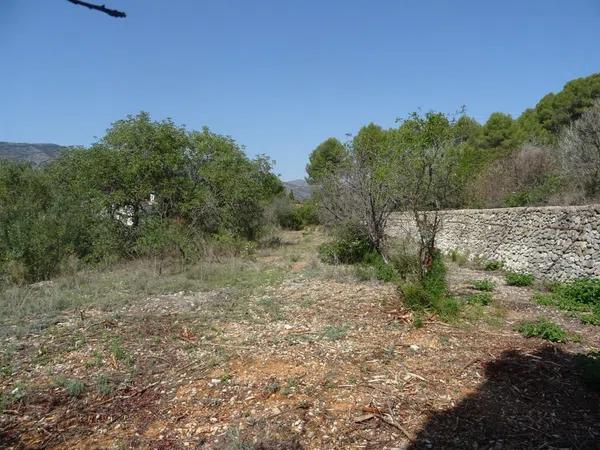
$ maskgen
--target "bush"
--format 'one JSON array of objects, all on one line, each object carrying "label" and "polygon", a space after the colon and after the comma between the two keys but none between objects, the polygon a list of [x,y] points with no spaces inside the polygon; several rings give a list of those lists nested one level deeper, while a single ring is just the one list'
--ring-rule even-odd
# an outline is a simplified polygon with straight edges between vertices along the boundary
[{"label": "bush", "polygon": [[510,272],[506,274],[505,278],[507,285],[512,286],[519,286],[521,287],[526,286],[530,286],[534,281],[533,275],[514,272]]},{"label": "bush", "polygon": [[574,281],[556,286],[553,291],[564,298],[579,303],[590,305],[600,305],[600,279],[580,279]]},{"label": "bush", "polygon": [[315,225],[319,225],[320,221],[319,222],[318,210],[316,206],[313,202],[309,201],[300,204],[296,206],[296,213],[304,226]]},{"label": "bush", "polygon": [[503,262],[498,260],[490,260],[485,262],[484,269],[487,271],[493,271],[501,269],[503,266]]},{"label": "bush", "polygon": [[365,257],[374,251],[373,247],[365,233],[356,227],[345,227],[339,231],[337,238],[334,241],[322,244],[319,248],[319,256],[322,261],[328,264],[356,264],[364,261]]},{"label": "bush", "polygon": [[420,270],[420,263],[416,246],[413,242],[404,240],[402,241],[394,241],[388,252],[390,264],[394,267],[395,271],[399,277],[405,280],[417,277]]},{"label": "bush", "polygon": [[583,279],[553,286],[550,293],[543,294],[539,293],[534,296],[536,302],[543,305],[554,306],[560,309],[570,312],[577,317],[584,323],[592,325],[600,325],[600,280],[594,279]]},{"label": "bush", "polygon": [[545,318],[541,318],[535,321],[529,321],[521,323],[516,329],[527,338],[536,337],[553,342],[566,342],[568,339],[568,333],[561,327]]},{"label": "bush", "polygon": [[399,293],[402,295],[405,306],[413,311],[418,312],[429,311],[435,314],[443,320],[451,320],[457,317],[460,310],[459,302],[454,298],[447,295],[446,275],[446,271],[441,254],[437,253],[434,258],[432,266],[424,279],[420,282],[407,282],[403,283],[398,286]]},{"label": "bush", "polygon": [[435,298],[441,298],[447,294],[446,270],[441,253],[437,252],[433,257],[432,264],[425,276],[423,280],[423,287]]},{"label": "bush", "polygon": [[482,280],[476,280],[472,282],[472,288],[476,290],[488,292],[490,292],[494,290],[495,286],[494,282],[490,280],[486,279]]},{"label": "bush", "polygon": [[471,295],[465,298],[465,301],[470,304],[485,305],[483,306],[488,305],[492,302],[493,298],[491,294],[488,292],[481,292],[483,293],[479,293]]}]

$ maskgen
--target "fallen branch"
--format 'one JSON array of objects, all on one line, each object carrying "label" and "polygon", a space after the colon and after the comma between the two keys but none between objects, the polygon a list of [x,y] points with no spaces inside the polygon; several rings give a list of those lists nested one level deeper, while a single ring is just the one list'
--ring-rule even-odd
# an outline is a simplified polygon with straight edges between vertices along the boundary
[{"label": "fallen branch", "polygon": [[396,428],[404,434],[411,442],[415,442],[415,440],[414,436],[410,433],[403,427],[395,421],[393,419],[385,417],[384,415],[379,414],[375,414],[375,418],[376,417],[386,423]]}]

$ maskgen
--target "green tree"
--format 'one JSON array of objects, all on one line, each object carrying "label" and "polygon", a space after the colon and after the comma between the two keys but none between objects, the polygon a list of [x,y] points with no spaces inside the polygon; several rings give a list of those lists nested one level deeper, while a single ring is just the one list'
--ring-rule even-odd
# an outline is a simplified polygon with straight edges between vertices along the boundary
[{"label": "green tree", "polygon": [[316,148],[311,153],[309,157],[309,162],[306,167],[306,171],[308,175],[308,182],[311,184],[318,184],[319,181],[336,170],[339,165],[343,164],[347,157],[347,153],[343,144],[337,138],[329,138],[323,142]]},{"label": "green tree", "polygon": [[491,114],[487,121],[484,125],[482,131],[482,135],[481,146],[486,149],[493,150],[498,154],[505,154],[518,147],[523,139],[518,126],[510,115],[498,112]]}]

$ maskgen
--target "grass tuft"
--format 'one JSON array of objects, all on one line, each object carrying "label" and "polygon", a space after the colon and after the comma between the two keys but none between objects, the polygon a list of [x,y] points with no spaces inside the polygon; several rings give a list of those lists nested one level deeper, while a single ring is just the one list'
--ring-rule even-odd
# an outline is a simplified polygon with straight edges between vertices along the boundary
[{"label": "grass tuft", "polygon": [[491,280],[485,279],[481,280],[476,280],[472,282],[471,287],[476,290],[481,291],[489,292],[493,291],[495,287],[495,283]]},{"label": "grass tuft", "polygon": [[527,338],[536,337],[553,342],[567,342],[569,336],[567,332],[559,325],[545,318],[541,318],[535,321],[527,321],[520,324],[516,329]]},{"label": "grass tuft", "polygon": [[513,272],[508,272],[505,277],[505,280],[508,286],[517,286],[521,287],[528,286],[532,285],[535,279],[533,275],[529,274]]}]

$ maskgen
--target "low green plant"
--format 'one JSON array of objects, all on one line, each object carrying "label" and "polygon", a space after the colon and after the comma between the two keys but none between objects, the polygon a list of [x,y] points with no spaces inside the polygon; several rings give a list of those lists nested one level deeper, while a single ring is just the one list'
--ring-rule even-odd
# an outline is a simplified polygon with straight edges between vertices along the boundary
[{"label": "low green plant", "polygon": [[101,374],[97,377],[96,382],[96,389],[98,393],[104,396],[110,395],[113,391],[113,387],[111,383],[111,381],[105,374]]},{"label": "low green plant", "polygon": [[524,273],[512,272],[508,272],[505,276],[505,280],[508,286],[517,286],[521,287],[528,286],[532,285],[535,279],[533,275]]},{"label": "low green plant", "polygon": [[503,266],[503,262],[498,260],[489,260],[484,263],[484,269],[487,271],[495,271],[501,269]]},{"label": "low green plant", "polygon": [[78,379],[66,378],[61,378],[56,379],[56,385],[64,389],[70,397],[78,397],[82,395],[85,390],[85,386],[84,382]]},{"label": "low green plant", "polygon": [[321,333],[324,338],[330,341],[336,341],[345,338],[347,334],[349,329],[349,325],[331,325],[324,328]]},{"label": "low green plant", "polygon": [[530,321],[522,322],[516,329],[527,338],[536,337],[553,342],[566,342],[568,339],[568,333],[559,325],[545,318],[541,318],[534,321]]},{"label": "low green plant", "polygon": [[489,292],[493,291],[495,287],[495,283],[491,280],[487,279],[482,279],[484,280],[476,280],[472,282],[471,287],[476,290],[481,291]]},{"label": "low green plant", "polygon": [[319,248],[319,257],[324,263],[331,264],[353,264],[363,262],[366,256],[374,250],[372,245],[365,234],[359,229],[355,227],[346,227],[339,230],[338,234],[333,241],[322,244]]},{"label": "low green plant", "polygon": [[485,306],[491,304],[493,299],[492,295],[488,292],[482,292],[476,294],[470,295],[465,298],[465,301],[470,304],[483,305]]},{"label": "low green plant", "polygon": [[406,307],[417,313],[428,311],[433,313],[443,320],[451,321],[457,317],[460,311],[460,305],[456,298],[448,296],[446,280],[446,269],[441,256],[438,252],[434,258],[431,267],[425,276],[422,281],[404,282],[397,287]]},{"label": "low green plant", "polygon": [[537,293],[534,297],[535,301],[539,304],[556,307],[562,310],[567,311],[578,318],[584,323],[592,325],[600,325],[600,280],[596,279],[582,279],[560,284],[554,284],[551,288],[549,293]]}]

